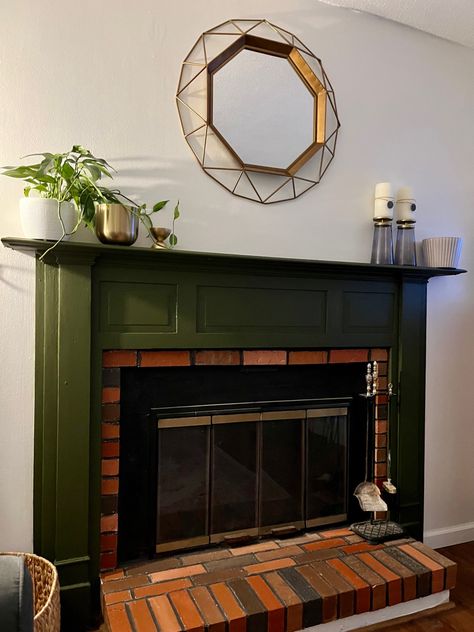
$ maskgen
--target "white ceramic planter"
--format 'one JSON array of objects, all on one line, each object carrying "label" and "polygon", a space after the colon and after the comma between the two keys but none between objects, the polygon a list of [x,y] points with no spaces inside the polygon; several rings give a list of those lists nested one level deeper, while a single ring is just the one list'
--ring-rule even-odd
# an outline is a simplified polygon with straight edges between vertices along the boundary
[{"label": "white ceramic planter", "polygon": [[[48,199],[36,197],[25,197],[20,199],[20,218],[23,232],[26,238],[33,239],[58,240],[62,235],[62,230],[61,223],[58,216],[58,202],[54,199]],[[65,227],[66,233],[70,233],[75,227],[77,220],[77,216],[75,208],[72,202],[62,202],[60,206],[61,217]]]},{"label": "white ceramic planter", "polygon": [[422,240],[422,246],[425,264],[427,267],[439,267],[458,268],[462,245],[462,238],[456,237],[435,237]]}]

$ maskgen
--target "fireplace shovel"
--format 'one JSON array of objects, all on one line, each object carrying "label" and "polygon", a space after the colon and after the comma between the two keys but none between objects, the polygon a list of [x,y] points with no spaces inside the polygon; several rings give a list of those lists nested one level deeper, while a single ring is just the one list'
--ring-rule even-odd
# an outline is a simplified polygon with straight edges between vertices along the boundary
[{"label": "fireplace shovel", "polygon": [[363,512],[380,512],[389,510],[385,502],[381,497],[381,493],[377,485],[373,482],[368,482],[369,456],[371,452],[369,444],[369,438],[370,432],[369,428],[370,420],[370,415],[369,396],[367,396],[366,434],[365,467],[365,477],[364,481],[358,484],[354,491],[354,495],[357,499]]}]

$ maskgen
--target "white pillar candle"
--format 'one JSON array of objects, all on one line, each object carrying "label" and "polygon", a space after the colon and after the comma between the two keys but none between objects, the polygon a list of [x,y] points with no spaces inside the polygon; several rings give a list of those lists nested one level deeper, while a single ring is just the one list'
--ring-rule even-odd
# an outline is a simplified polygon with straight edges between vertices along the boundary
[{"label": "white pillar candle", "polygon": [[396,211],[397,221],[416,221],[416,214],[415,216],[416,204],[413,195],[413,188],[405,186],[400,188],[397,194],[396,207]]},{"label": "white pillar candle", "polygon": [[394,198],[392,192],[392,185],[388,182],[376,184],[375,189],[374,218],[375,219],[380,219],[384,218],[391,219],[393,218],[393,202]]}]

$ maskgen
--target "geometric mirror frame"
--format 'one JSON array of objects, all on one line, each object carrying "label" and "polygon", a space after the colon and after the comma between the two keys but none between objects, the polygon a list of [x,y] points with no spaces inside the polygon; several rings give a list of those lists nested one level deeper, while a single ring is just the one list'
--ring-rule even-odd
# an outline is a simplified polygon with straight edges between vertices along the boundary
[{"label": "geometric mirror frame", "polygon": [[182,64],[176,97],[179,116],[185,139],[202,168],[208,175],[234,195],[265,204],[290,200],[298,197],[318,184],[334,158],[340,121],[338,117],[334,91],[320,60],[295,35],[265,20],[248,20],[236,19],[227,21],[203,33],[199,38]]}]

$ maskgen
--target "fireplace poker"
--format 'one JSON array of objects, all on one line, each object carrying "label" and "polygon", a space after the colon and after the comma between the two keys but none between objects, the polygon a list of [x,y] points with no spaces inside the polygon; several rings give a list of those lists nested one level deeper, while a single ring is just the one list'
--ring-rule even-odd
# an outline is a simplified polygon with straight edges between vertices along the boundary
[{"label": "fireplace poker", "polygon": [[387,418],[387,480],[383,482],[383,488],[386,493],[392,495],[396,494],[397,490],[396,486],[392,483],[391,478],[391,460],[390,437],[390,403],[393,396],[393,387],[392,383],[388,383],[388,395]]}]

